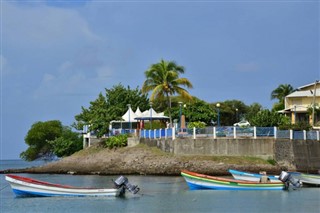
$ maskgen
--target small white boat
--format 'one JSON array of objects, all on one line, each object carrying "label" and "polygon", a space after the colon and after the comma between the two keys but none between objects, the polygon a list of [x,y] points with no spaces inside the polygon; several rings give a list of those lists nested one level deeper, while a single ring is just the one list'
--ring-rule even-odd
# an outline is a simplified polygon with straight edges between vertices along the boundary
[{"label": "small white boat", "polygon": [[295,177],[299,179],[300,179],[300,181],[304,184],[318,186],[320,186],[320,175],[314,174],[309,174],[297,172],[292,172],[291,174]]},{"label": "small white boat", "polygon": [[[252,173],[241,171],[229,169],[228,171],[231,173],[234,179],[241,180],[251,181],[258,182],[265,181],[269,182],[280,183],[281,181],[280,179],[279,181],[279,176],[277,176],[262,174]],[[266,180],[263,179],[266,178]]]},{"label": "small white boat", "polygon": [[115,188],[105,189],[107,188],[86,188],[55,184],[51,183],[20,176],[10,174],[5,176],[5,179],[9,182],[14,193],[18,196],[44,196],[48,197],[53,196],[114,196],[112,197],[124,195],[126,189],[135,194],[140,190],[137,186],[131,185],[126,177],[120,176],[115,182]]}]

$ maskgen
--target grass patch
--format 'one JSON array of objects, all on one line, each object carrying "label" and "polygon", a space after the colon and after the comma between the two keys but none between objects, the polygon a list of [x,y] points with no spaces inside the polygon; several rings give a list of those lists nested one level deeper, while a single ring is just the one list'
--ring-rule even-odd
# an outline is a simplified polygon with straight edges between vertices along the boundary
[{"label": "grass patch", "polygon": [[105,149],[97,146],[91,146],[91,147],[81,150],[73,154],[75,156],[80,156],[80,157],[84,156],[88,156],[99,152]]},{"label": "grass patch", "polygon": [[255,164],[253,165],[260,164],[270,164],[268,161],[260,158],[255,157],[243,156],[180,156],[181,158],[185,160],[204,161],[213,161],[219,163],[234,164],[238,165],[247,164]]}]

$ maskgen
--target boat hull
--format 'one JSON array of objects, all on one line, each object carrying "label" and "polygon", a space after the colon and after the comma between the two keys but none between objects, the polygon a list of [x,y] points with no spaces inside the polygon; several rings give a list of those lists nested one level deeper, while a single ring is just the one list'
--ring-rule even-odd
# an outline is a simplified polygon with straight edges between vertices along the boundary
[{"label": "boat hull", "polygon": [[[245,172],[236,170],[232,170],[230,169],[229,171],[232,175],[234,179],[241,180],[252,181],[256,182],[260,182],[263,175],[259,174]],[[281,181],[278,176],[274,176],[268,175],[268,181],[275,183],[281,183]]]},{"label": "boat hull", "polygon": [[245,181],[236,180],[205,175],[192,172],[185,170],[181,172],[181,174],[184,178],[189,186],[190,190],[203,190],[207,189],[216,190],[283,190],[284,188],[284,184],[282,183],[261,183]]},{"label": "boat hull", "polygon": [[9,182],[14,193],[18,196],[43,196],[47,197],[64,196],[74,196],[78,197],[91,196],[107,196],[111,197],[120,196],[125,191],[122,187],[118,189],[91,188],[81,188],[75,187],[49,183],[40,181],[34,179],[28,178],[12,175],[8,175],[4,178]]},{"label": "boat hull", "polygon": [[295,175],[293,176],[297,178],[304,184],[316,186],[320,186],[320,175],[312,174],[308,174],[296,172],[291,174]]}]

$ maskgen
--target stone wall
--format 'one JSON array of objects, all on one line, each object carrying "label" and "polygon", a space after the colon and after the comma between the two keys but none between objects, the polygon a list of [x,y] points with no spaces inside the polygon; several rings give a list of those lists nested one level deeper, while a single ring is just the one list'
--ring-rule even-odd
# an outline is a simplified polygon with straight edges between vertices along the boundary
[{"label": "stone wall", "polygon": [[208,138],[202,139],[189,139],[183,138],[181,139],[176,139],[174,142],[174,154],[181,155],[204,155],[227,156],[253,156],[260,157],[266,159],[273,159],[274,151],[274,139],[262,139],[262,140],[242,138],[243,139],[212,139]]},{"label": "stone wall", "polygon": [[314,172],[318,172],[320,169],[320,142],[318,141],[293,141],[293,145],[294,161],[296,165],[297,169],[301,171],[304,170],[307,172],[311,171]]},{"label": "stone wall", "polygon": [[317,172],[320,168],[320,142],[318,141],[291,140],[287,139],[261,138],[257,139],[245,138],[238,139],[228,138],[215,139],[209,138],[196,139],[188,138],[176,138],[175,140],[167,139],[149,139],[141,138],[139,142],[152,146],[156,146],[164,151],[173,153],[177,155],[200,155],[231,156],[250,156],[259,157],[265,159],[274,159],[285,169],[312,172]]},{"label": "stone wall", "polygon": [[279,164],[286,168],[290,169],[291,170],[296,170],[295,161],[293,150],[292,141],[288,139],[277,139],[275,142],[275,151],[274,158],[278,163]]},{"label": "stone wall", "polygon": [[219,139],[205,138],[201,139],[183,138],[178,138],[173,141],[170,139],[149,139],[141,138],[140,143],[146,144],[150,146],[156,146],[164,151],[173,153],[177,155],[198,155],[235,156],[253,156],[260,157],[266,159],[274,159],[274,140],[269,138],[263,139]]}]

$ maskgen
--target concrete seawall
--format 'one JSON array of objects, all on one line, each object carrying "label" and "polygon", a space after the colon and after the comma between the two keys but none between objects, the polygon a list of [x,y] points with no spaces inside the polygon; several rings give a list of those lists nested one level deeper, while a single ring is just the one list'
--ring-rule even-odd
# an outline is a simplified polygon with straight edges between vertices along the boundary
[{"label": "concrete seawall", "polygon": [[176,138],[175,140],[169,139],[149,139],[141,138],[139,142],[151,146],[155,146],[166,152],[174,153],[176,155],[196,155],[219,156],[246,156],[259,157],[265,159],[272,159],[277,161],[282,166],[291,170],[296,170],[306,172],[317,172],[320,168],[320,141],[302,140],[276,139],[272,138],[261,138],[257,139],[247,138],[241,138],[237,139],[229,138],[216,139],[208,138],[197,139],[187,138]]}]

